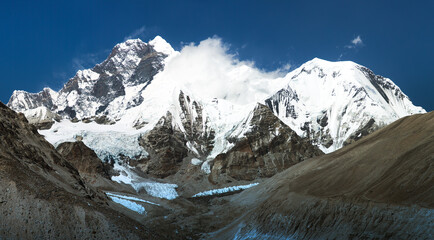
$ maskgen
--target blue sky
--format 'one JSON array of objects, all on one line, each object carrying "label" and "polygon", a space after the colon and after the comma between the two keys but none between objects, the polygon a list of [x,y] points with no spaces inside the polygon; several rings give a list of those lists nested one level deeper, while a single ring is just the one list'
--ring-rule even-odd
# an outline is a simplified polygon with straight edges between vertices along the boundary
[{"label": "blue sky", "polygon": [[237,54],[240,59],[254,61],[257,67],[271,71],[289,64],[294,68],[315,57],[333,61],[340,60],[351,60],[368,67],[376,73],[391,78],[410,97],[414,104],[422,106],[428,111],[434,110],[434,69],[433,65],[434,49],[434,1],[253,1],[37,1],[1,1],[0,6],[0,67],[1,75],[0,101],[7,102],[14,89],[36,92],[47,86],[57,90],[80,68],[88,68],[105,59],[114,45],[129,37],[140,38],[146,41],[159,34],[178,50],[186,43],[199,42],[209,37],[217,36],[230,46],[230,51]]}]

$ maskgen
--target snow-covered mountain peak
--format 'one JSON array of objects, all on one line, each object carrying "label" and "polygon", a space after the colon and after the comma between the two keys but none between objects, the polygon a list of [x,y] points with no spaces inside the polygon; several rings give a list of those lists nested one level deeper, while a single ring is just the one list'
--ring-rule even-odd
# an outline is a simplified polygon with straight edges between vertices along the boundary
[{"label": "snow-covered mountain peak", "polygon": [[341,71],[349,71],[356,70],[359,65],[351,61],[336,61],[336,62],[324,60],[319,58],[315,58],[303,64],[299,67],[293,71],[288,74],[291,78],[296,78],[300,74],[312,74],[312,72],[316,74],[321,78],[325,77],[327,75],[332,75],[333,77],[337,77]]},{"label": "snow-covered mountain peak", "polygon": [[[426,112],[421,108],[414,106],[409,99],[391,80],[375,74],[367,68],[351,61],[333,62],[315,58],[291,72],[284,78],[288,79],[288,86],[266,100],[267,105],[287,124],[296,131],[299,135],[308,137],[325,152],[330,152],[340,148],[352,141],[348,139],[357,139],[364,135],[397,119],[407,115]],[[357,132],[358,137],[352,136]],[[365,129],[363,133],[357,131]]]},{"label": "snow-covered mountain peak", "polygon": [[[375,74],[369,69],[351,61],[342,61],[334,62],[323,60],[318,58],[314,58],[288,74],[286,78],[290,78],[288,86],[296,90],[297,94],[302,98],[309,98],[310,101],[317,101],[313,106],[324,105],[324,101],[336,98],[348,98],[350,94],[354,94],[353,99],[356,95],[365,94],[366,97],[379,104],[390,104],[397,108],[398,106],[392,101],[394,98],[410,100],[390,79]],[[407,111],[401,112],[400,116],[407,112],[419,112],[424,110],[420,108],[414,108]],[[395,96],[388,96],[387,92]],[[394,110],[401,111],[398,108]],[[408,106],[412,105],[411,102]]]},{"label": "snow-covered mountain peak", "polygon": [[100,64],[97,64],[92,70],[95,72],[100,72],[97,70],[101,69],[109,74],[116,74],[120,73],[126,81],[132,75],[134,70],[139,64],[142,58],[147,55],[154,51],[150,45],[146,43],[139,39],[130,39],[116,45],[112,50],[110,54],[107,59]]},{"label": "snow-covered mountain peak", "polygon": [[334,61],[330,61],[316,57],[301,65],[301,66],[306,67],[308,66],[313,67],[317,67],[325,69],[340,68],[345,68],[349,69],[361,67],[362,65],[359,64],[353,61],[348,60]]},{"label": "snow-covered mountain peak", "polygon": [[138,51],[144,48],[147,44],[140,39],[139,38],[137,39],[129,39],[121,43],[116,44],[113,50],[124,51]]},{"label": "snow-covered mountain peak", "polygon": [[175,51],[169,43],[164,39],[160,36],[156,36],[153,40],[149,41],[149,45],[150,45],[158,52],[160,52],[169,56],[175,53]]},{"label": "snow-covered mountain peak", "polygon": [[[72,119],[76,118],[80,120],[84,118],[96,117],[100,115],[108,116],[110,118],[119,112],[140,104],[143,99],[139,93],[152,81],[154,76],[164,68],[166,55],[165,53],[156,51],[151,44],[146,43],[139,39],[130,39],[115,46],[106,60],[90,69],[79,70],[74,77],[69,80],[60,91],[56,92],[50,89],[45,89],[38,93],[14,92],[8,104],[15,110],[24,112],[28,110],[44,106],[49,110],[64,117]],[[163,46],[163,41],[161,37],[157,42]]]}]

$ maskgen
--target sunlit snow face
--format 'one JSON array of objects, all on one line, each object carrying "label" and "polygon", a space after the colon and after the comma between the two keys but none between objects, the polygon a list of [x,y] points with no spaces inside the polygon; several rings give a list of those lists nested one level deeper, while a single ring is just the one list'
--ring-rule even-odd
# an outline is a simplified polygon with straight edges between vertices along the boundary
[{"label": "sunlit snow face", "polygon": [[184,88],[188,89],[195,95],[203,99],[209,99],[216,98],[225,99],[237,104],[245,104],[258,101],[266,97],[276,91],[283,86],[279,82],[280,72],[267,73],[255,68],[253,62],[240,61],[235,58],[235,56],[228,53],[228,48],[217,38],[210,38],[201,42],[197,46],[193,44],[184,47],[178,55],[168,62],[164,70],[159,77],[162,80],[171,85],[177,84]]}]

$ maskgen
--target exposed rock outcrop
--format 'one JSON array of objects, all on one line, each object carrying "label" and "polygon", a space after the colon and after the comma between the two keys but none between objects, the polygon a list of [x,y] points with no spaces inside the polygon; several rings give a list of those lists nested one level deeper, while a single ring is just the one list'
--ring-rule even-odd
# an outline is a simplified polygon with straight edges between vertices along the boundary
[{"label": "exposed rock outcrop", "polygon": [[[214,133],[208,124],[208,119],[203,116],[202,106],[180,90],[178,99],[179,111],[167,112],[165,116],[161,118],[154,128],[142,136],[140,142],[141,146],[145,148],[150,154],[150,159],[147,163],[137,165],[143,172],[162,178],[175,174],[179,169],[183,160],[189,153],[197,157],[201,156],[205,156],[212,150],[213,146]],[[179,121],[174,120],[179,118]]]},{"label": "exposed rock outcrop", "polygon": [[366,136],[383,127],[376,124],[374,119],[370,119],[367,124],[363,126],[347,138],[343,144],[345,146],[354,142],[361,139],[361,138]]},{"label": "exposed rock outcrop", "polygon": [[108,163],[101,161],[93,150],[89,148],[81,141],[77,141],[75,142],[65,142],[59,145],[56,149],[73,167],[77,169],[80,175],[85,182],[96,188],[101,189],[115,190],[119,191],[125,188],[125,186],[116,183],[110,180],[110,176],[116,174],[113,170],[113,166]]},{"label": "exposed rock outcrop", "polygon": [[56,150],[64,156],[68,161],[72,165],[78,170],[80,174],[87,175],[99,174],[104,177],[110,177],[108,172],[110,167],[105,163],[102,162],[97,156],[94,151],[89,148],[81,141],[77,141],[75,142],[65,142],[59,145]]},{"label": "exposed rock outcrop", "polygon": [[164,118],[163,116],[154,128],[141,137],[140,143],[150,154],[150,160],[145,164],[137,166],[144,172],[158,177],[163,178],[176,173],[184,157],[186,157],[188,152],[187,148],[185,147],[186,141],[183,134],[178,130],[173,128],[172,119],[172,115],[169,111]]},{"label": "exposed rock outcrop", "polygon": [[324,154],[316,147],[312,145],[308,139],[302,139],[292,130],[274,115],[269,108],[259,103],[254,110],[249,124],[250,128],[241,139],[236,141],[234,147],[227,152],[216,157],[211,171],[210,179],[214,182],[219,182],[229,178],[235,180],[246,180],[251,181],[258,178],[268,178],[306,159]]}]

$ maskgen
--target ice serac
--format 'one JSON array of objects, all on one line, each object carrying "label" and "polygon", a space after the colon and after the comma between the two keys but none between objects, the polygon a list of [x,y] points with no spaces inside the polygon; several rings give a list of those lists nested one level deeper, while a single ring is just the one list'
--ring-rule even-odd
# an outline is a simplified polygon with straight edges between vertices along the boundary
[{"label": "ice serac", "polygon": [[422,108],[414,106],[406,95],[389,79],[375,74],[367,68],[352,62],[331,62],[315,58],[287,75],[288,85],[273,95],[264,102],[281,119],[301,136],[310,138],[314,144],[319,146],[325,152],[332,152],[402,117],[413,114],[426,112]]}]

